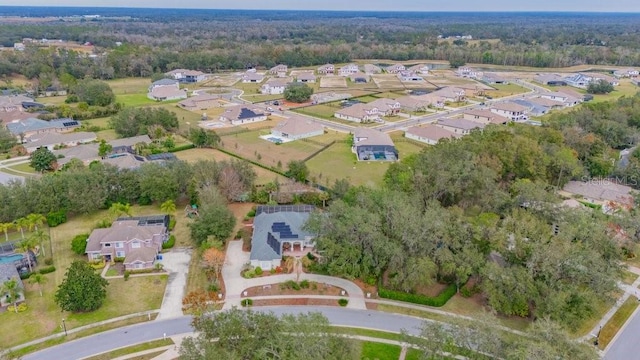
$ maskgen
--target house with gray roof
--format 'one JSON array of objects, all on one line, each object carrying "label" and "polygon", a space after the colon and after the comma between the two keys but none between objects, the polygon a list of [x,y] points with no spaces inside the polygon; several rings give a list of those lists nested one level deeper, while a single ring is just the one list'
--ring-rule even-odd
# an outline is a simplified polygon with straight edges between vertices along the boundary
[{"label": "house with gray roof", "polygon": [[310,206],[270,206],[268,210],[263,212],[257,209],[253,225],[253,233],[251,243],[250,264],[255,267],[260,267],[264,270],[271,270],[282,265],[282,257],[288,251],[298,251],[302,252],[309,248],[313,248],[315,244],[314,239],[315,235],[310,233],[303,228],[306,223],[313,208]]},{"label": "house with gray roof", "polygon": [[298,116],[294,116],[278,123],[275,127],[271,129],[271,134],[275,137],[285,139],[296,140],[320,135],[324,134],[324,129],[323,125],[308,118]]},{"label": "house with gray roof", "polygon": [[179,81],[177,80],[164,78],[153,82],[148,88],[148,92],[150,92],[154,89],[160,87],[168,86],[169,87],[173,87],[177,89],[179,89]]},{"label": "house with gray roof", "polygon": [[220,115],[219,120],[223,122],[227,122],[233,125],[240,125],[250,123],[258,122],[267,120],[267,114],[261,110],[257,108],[253,108],[246,105],[237,105],[235,106],[227,107],[224,112]]},{"label": "house with gray roof", "polygon": [[398,160],[398,152],[392,140],[388,134],[378,130],[367,128],[355,128],[353,136],[353,144],[352,151],[357,155],[357,159],[361,161],[394,161]]},{"label": "house with gray roof", "polygon": [[431,145],[435,145],[442,139],[453,139],[461,137],[462,135],[453,132],[437,126],[429,124],[422,127],[411,127],[406,130],[405,135],[406,138],[422,142]]},{"label": "house with gray roof", "polygon": [[28,142],[24,143],[23,145],[27,152],[30,153],[40,148],[46,148],[50,150],[53,150],[58,147],[71,147],[92,142],[97,140],[96,134],[92,132],[72,132],[70,133],[47,133],[34,135],[30,137]]},{"label": "house with gray roof", "polygon": [[27,118],[27,119],[11,122],[6,125],[7,129],[22,142],[25,139],[37,134],[50,133],[65,133],[73,131],[80,127],[80,122],[69,118],[63,118],[50,120],[48,121],[35,118]]},{"label": "house with gray roof", "polygon": [[254,71],[248,71],[242,76],[241,81],[243,83],[261,83],[264,79],[264,75],[258,73]]},{"label": "house with gray roof", "polygon": [[296,75],[296,82],[305,83],[315,83],[316,81],[316,77],[313,72],[301,72]]},{"label": "house with gray roof", "polygon": [[465,135],[476,129],[483,129],[486,125],[482,123],[464,119],[456,119],[449,118],[445,119],[439,119],[435,125],[456,134]]},{"label": "house with gray roof", "polygon": [[616,183],[612,180],[605,179],[598,181],[594,180],[586,182],[576,181],[569,181],[559,193],[568,197],[582,197],[583,202],[587,202],[593,204],[602,206],[602,211],[606,213],[613,213],[620,209],[624,209],[628,210],[632,208],[634,203],[634,196],[635,190],[628,186]]}]

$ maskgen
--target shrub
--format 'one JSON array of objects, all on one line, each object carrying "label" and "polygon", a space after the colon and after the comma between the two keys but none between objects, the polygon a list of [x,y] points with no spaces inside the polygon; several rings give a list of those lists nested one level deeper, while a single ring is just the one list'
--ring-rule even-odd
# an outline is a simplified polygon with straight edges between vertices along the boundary
[{"label": "shrub", "polygon": [[162,244],[162,249],[167,249],[172,248],[175,244],[175,237],[174,235],[170,235],[168,240]]},{"label": "shrub", "polygon": [[185,150],[192,149],[196,147],[194,144],[187,144],[179,146],[178,146],[171,148],[167,150],[168,152],[172,153]]},{"label": "shrub", "polygon": [[263,269],[262,271],[261,267],[257,267],[254,269],[255,275],[259,276],[263,274]]},{"label": "shrub", "polygon": [[23,280],[28,279],[31,275],[31,273],[29,272],[23,272],[25,273],[20,273],[20,279]]},{"label": "shrub", "polygon": [[67,217],[66,212],[65,210],[58,210],[60,211],[53,212],[49,212],[46,216],[46,221],[49,227],[55,227],[67,221]]},{"label": "shrub", "polygon": [[295,282],[292,282],[291,288],[294,290],[299,291],[301,288],[299,284]]},{"label": "shrub", "polygon": [[42,268],[38,271],[39,273],[44,275],[45,274],[51,273],[55,271],[56,270],[55,266],[52,265],[47,267]]},{"label": "shrub", "polygon": [[114,262],[119,263],[123,263],[125,259],[125,257],[115,257],[114,260]]},{"label": "shrub", "polygon": [[246,278],[250,279],[255,277],[256,275],[255,270],[253,269],[249,269],[251,270],[247,270],[243,273],[243,277]]},{"label": "shrub", "polygon": [[273,267],[270,271],[270,275],[271,273],[272,275],[276,273],[276,269],[274,268]]},{"label": "shrub", "polygon": [[379,286],[378,294],[381,298],[385,298],[395,300],[412,303],[436,307],[440,307],[446,304],[448,300],[456,294],[457,288],[455,284],[451,284],[435,297],[430,297],[419,294],[414,294],[391,290],[385,289]]},{"label": "shrub", "polygon": [[372,286],[374,286],[376,283],[376,278],[374,277],[367,277],[365,281],[366,284]]},{"label": "shrub", "polygon": [[[27,310],[27,306],[26,303],[22,303],[17,306],[18,313],[19,312],[23,312]],[[13,313],[15,313],[15,309],[14,305],[11,305],[7,307],[7,311]]]},{"label": "shrub", "polygon": [[315,282],[311,284],[311,288],[312,290],[316,290],[318,289],[317,282],[316,284]]},{"label": "shrub", "polygon": [[98,270],[103,269],[106,265],[106,263],[102,261],[93,261],[95,262],[91,262],[90,265],[94,270]]},{"label": "shrub", "polygon": [[255,217],[256,215],[256,210],[257,209],[253,208],[247,213],[246,217],[251,218]]},{"label": "shrub", "polygon": [[103,219],[96,223],[95,228],[109,228],[111,225],[112,224],[110,220],[108,219]]},{"label": "shrub", "polygon": [[316,258],[313,254],[309,252],[310,253],[306,253],[308,254],[306,255],[309,260],[314,261]]},{"label": "shrub", "polygon": [[471,290],[465,286],[460,289],[460,295],[465,298],[469,298],[473,295]]},{"label": "shrub", "polygon": [[127,270],[124,273],[124,280],[127,281],[129,279],[131,272]]},{"label": "shrub", "polygon": [[302,280],[299,285],[300,285],[300,287],[304,289],[308,289],[310,286],[310,284],[308,280]]},{"label": "shrub", "polygon": [[50,257],[49,257],[44,260],[44,264],[49,266],[53,265],[53,259]]},{"label": "shrub", "polygon": [[220,287],[218,283],[216,282],[212,282],[214,283],[209,284],[207,290],[210,292],[218,292],[220,289]]},{"label": "shrub", "polygon": [[81,234],[74,237],[71,242],[71,247],[74,253],[78,255],[82,255],[84,254],[86,249],[87,241],[89,234]]},{"label": "shrub", "polygon": [[168,228],[170,232],[171,231],[175,228],[176,224],[176,220],[174,216],[170,217]]},{"label": "shrub", "polygon": [[347,306],[348,302],[348,299],[342,298],[338,300],[338,304],[343,307]]},{"label": "shrub", "polygon": [[252,299],[243,299],[241,302],[241,306],[245,307],[250,306],[254,305],[253,304],[253,303]]}]

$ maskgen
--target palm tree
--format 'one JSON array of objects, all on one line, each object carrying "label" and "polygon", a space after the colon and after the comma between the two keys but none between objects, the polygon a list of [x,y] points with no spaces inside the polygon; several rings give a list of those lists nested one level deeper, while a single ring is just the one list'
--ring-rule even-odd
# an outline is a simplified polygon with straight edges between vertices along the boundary
[{"label": "palm tree", "polygon": [[37,213],[32,213],[28,215],[27,215],[26,219],[28,220],[28,227],[29,231],[33,230],[34,227],[37,232],[39,226],[43,225],[46,221],[46,217],[44,215]]},{"label": "palm tree", "polygon": [[47,282],[48,279],[41,274],[39,273],[35,273],[31,275],[29,279],[29,283],[33,285],[37,285],[40,293],[41,298],[43,296],[42,287],[43,284]]},{"label": "palm tree", "polygon": [[17,302],[20,298],[21,290],[17,280],[15,279],[11,279],[4,282],[0,288],[0,294],[4,294],[8,296],[7,297],[8,302],[13,303],[15,312],[18,313]]},{"label": "palm tree", "polygon": [[21,234],[21,237],[24,241],[24,228],[28,228],[29,226],[29,220],[26,218],[20,218],[14,221],[14,223],[16,228],[20,230]]},{"label": "palm tree", "polygon": [[176,210],[176,205],[174,201],[170,199],[161,204],[160,207],[161,211],[162,211],[168,214],[168,215],[172,215]]},{"label": "palm tree", "polygon": [[14,227],[14,224],[12,223],[0,223],[0,230],[4,232],[7,243],[9,241],[8,236],[8,230],[9,230]]},{"label": "palm tree", "polygon": [[109,210],[112,215],[116,218],[117,218],[122,215],[126,215],[130,217],[131,217],[131,205],[127,203],[128,204],[123,204],[118,202],[112,204]]},{"label": "palm tree", "polygon": [[304,266],[308,266],[310,264],[310,260],[305,256],[300,257],[296,256],[288,256],[285,262],[285,269],[290,273],[294,271],[296,272],[296,282],[298,282]]},{"label": "palm tree", "polygon": [[18,249],[24,253],[24,257],[27,259],[30,272],[31,274],[32,270],[32,260],[30,254],[30,250],[34,247],[35,243],[34,239],[32,237],[25,239],[18,243]]},{"label": "palm tree", "polygon": [[37,229],[31,234],[30,238],[32,242],[32,244],[38,244],[42,252],[42,255],[45,256],[44,245],[43,247],[43,242],[50,239],[49,235],[41,229]]}]

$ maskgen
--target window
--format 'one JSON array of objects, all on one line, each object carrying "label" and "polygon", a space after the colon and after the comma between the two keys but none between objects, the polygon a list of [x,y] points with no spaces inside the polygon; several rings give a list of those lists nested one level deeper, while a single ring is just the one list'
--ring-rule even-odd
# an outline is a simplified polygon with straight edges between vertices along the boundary
[{"label": "window", "polygon": [[124,244],[123,246],[123,242],[116,242],[115,247],[118,248],[123,248]]},{"label": "window", "polygon": [[104,247],[111,247],[111,243],[106,243],[105,242]]},{"label": "window", "polygon": [[125,252],[123,251],[117,251],[116,253],[116,257],[121,257],[119,258],[125,257]]},{"label": "window", "polygon": [[132,242],[131,247],[134,248],[140,248],[140,243],[136,241],[137,242]]}]

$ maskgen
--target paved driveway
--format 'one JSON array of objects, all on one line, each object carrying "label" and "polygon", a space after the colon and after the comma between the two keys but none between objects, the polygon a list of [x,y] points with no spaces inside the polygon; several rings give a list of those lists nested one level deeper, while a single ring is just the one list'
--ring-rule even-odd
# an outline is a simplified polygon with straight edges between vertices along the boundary
[{"label": "paved driveway", "polygon": [[182,309],[182,300],[185,294],[186,282],[191,256],[191,251],[187,249],[182,248],[175,249],[170,252],[162,254],[163,258],[161,262],[164,266],[164,269],[169,272],[169,278],[160,311],[156,320],[161,320],[183,316]]}]

